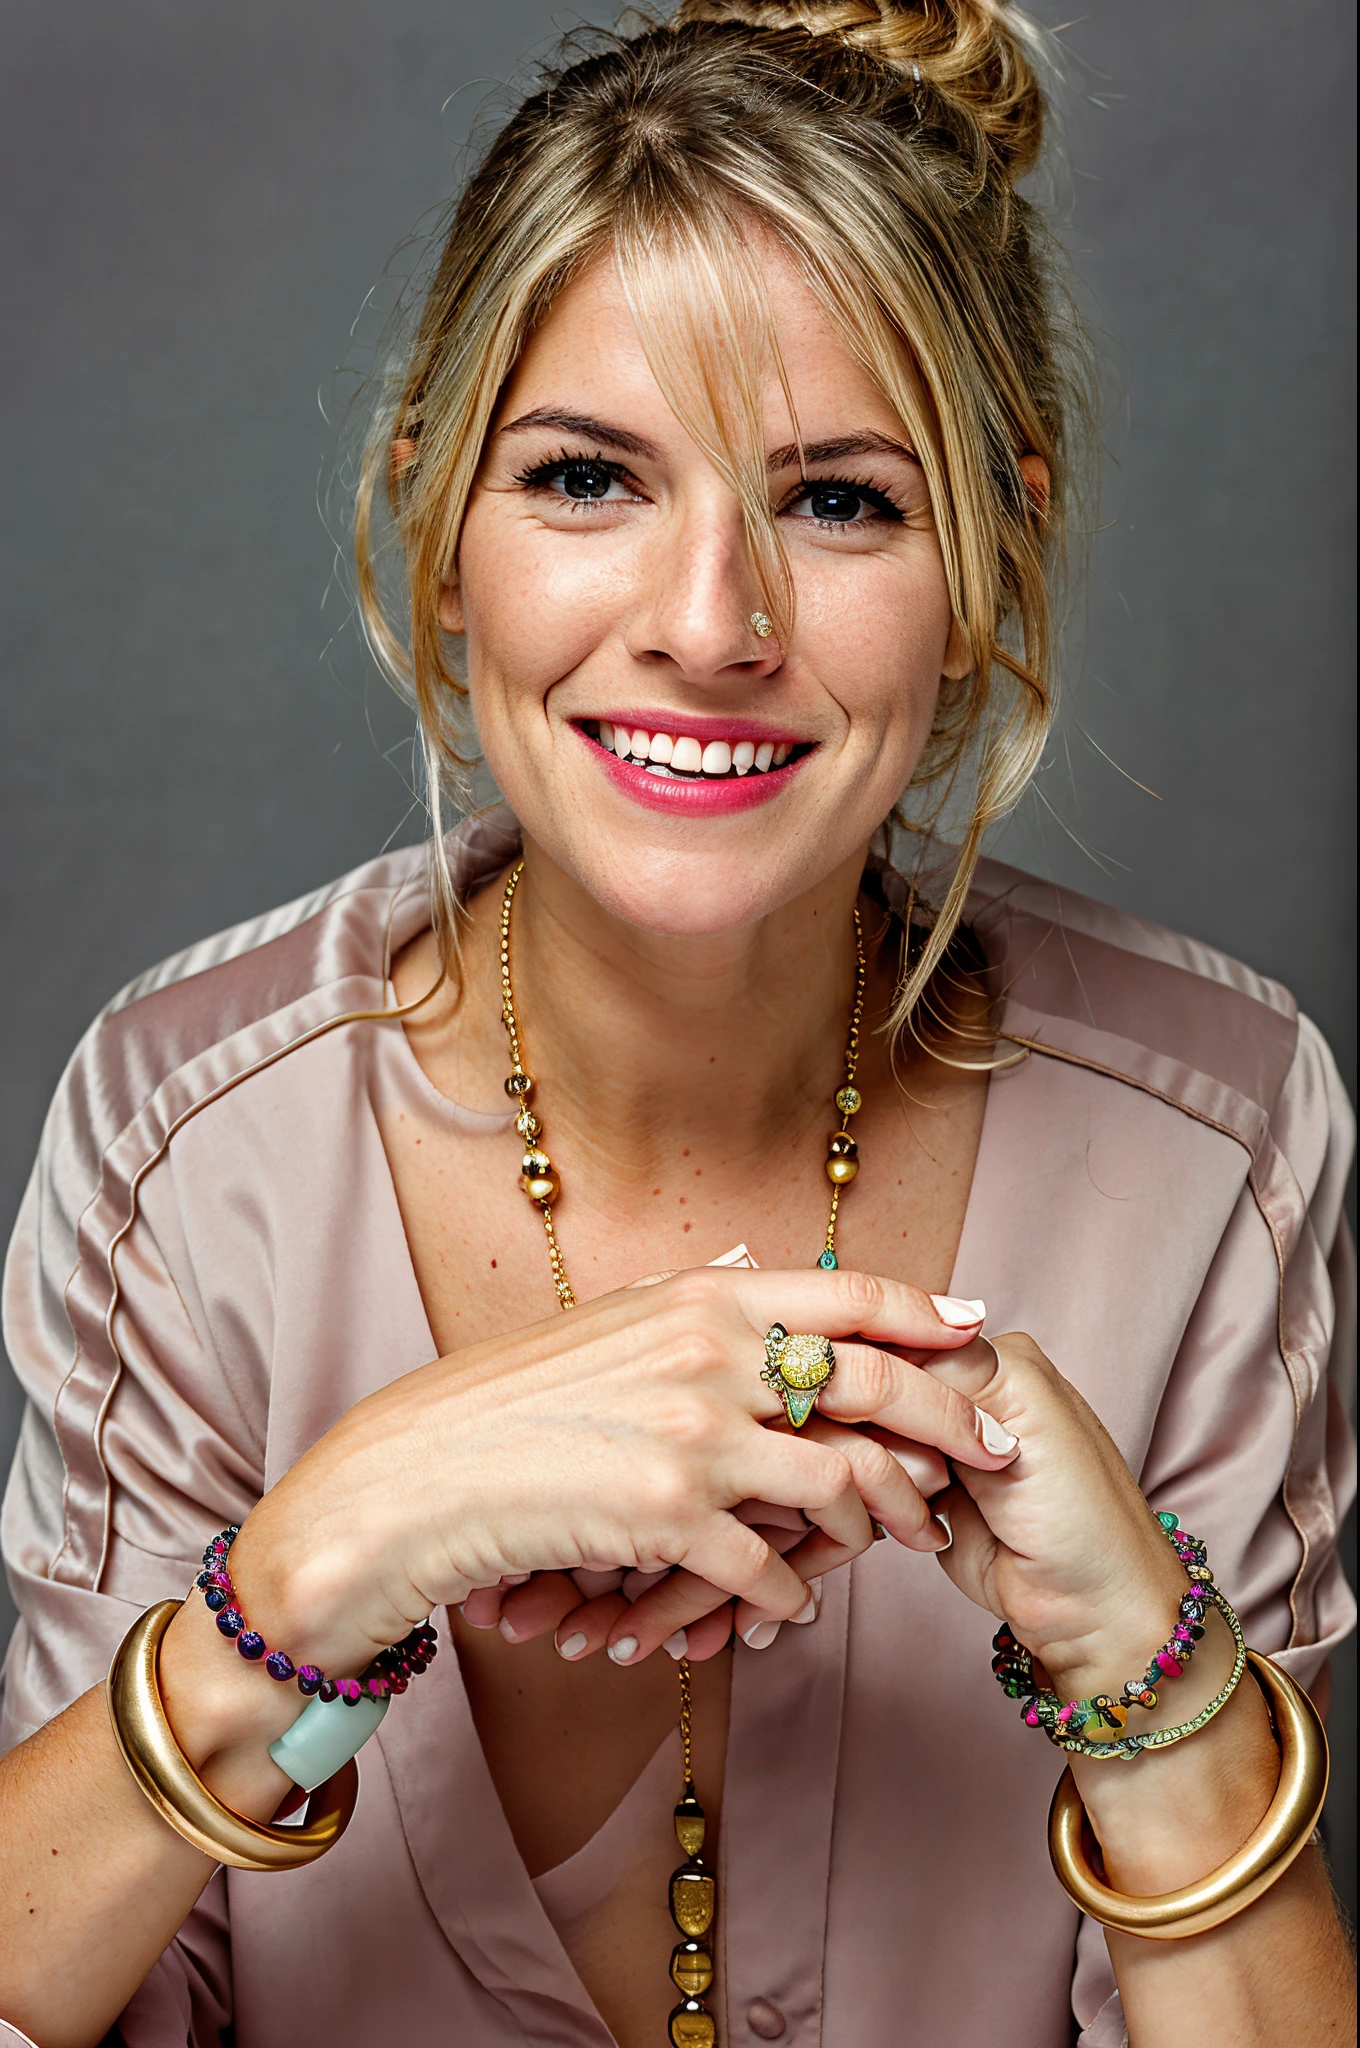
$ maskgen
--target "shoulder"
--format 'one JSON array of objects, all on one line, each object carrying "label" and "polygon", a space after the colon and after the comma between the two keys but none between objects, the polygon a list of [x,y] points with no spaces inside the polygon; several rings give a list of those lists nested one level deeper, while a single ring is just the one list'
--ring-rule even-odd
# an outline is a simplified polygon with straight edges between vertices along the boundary
[{"label": "shoulder", "polygon": [[[54,1099],[43,1148],[93,1164],[135,1128],[135,1150],[143,1158],[189,1114],[350,1016],[388,1007],[387,978],[392,955],[430,923],[427,847],[419,846],[385,855],[303,897],[199,942],[137,977],[105,1006],[77,1048]],[[450,862],[457,880],[472,881],[505,859],[511,827],[502,813],[468,820],[450,837]]]},{"label": "shoulder", "polygon": [[1206,943],[998,863],[980,862],[967,913],[991,965],[1005,1003],[1003,1034],[1031,1051],[1108,1075],[1213,1126],[1257,1156],[1273,1130],[1297,1126],[1300,1100],[1310,1105],[1312,1121],[1349,1128],[1349,1110],[1326,1044],[1283,986]]}]

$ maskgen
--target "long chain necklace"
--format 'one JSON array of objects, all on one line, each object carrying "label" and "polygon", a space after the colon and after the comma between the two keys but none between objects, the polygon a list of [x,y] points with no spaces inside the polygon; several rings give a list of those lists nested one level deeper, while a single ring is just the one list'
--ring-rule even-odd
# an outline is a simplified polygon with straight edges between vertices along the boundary
[{"label": "long chain necklace", "polygon": [[[686,1860],[670,1879],[670,1911],[681,1938],[671,1955],[670,1976],[682,1999],[669,2016],[668,2031],[672,2048],[711,2048],[716,2038],[715,2021],[702,2000],[713,1979],[711,1932],[716,1910],[716,1883],[701,1859],[707,1819],[694,1791],[691,1678],[688,1658],[679,1659],[680,1727],[683,1756],[683,1785],[673,1824]],[[509,1044],[512,1070],[503,1087],[516,1106],[515,1128],[525,1144],[519,1185],[541,1211],[554,1289],[564,1311],[577,1306],[555,1230],[552,1210],[561,1190],[560,1176],[539,1143],[543,1126],[528,1102],[535,1082],[524,1066],[511,977],[511,920],[515,894],[524,869],[522,858],[512,869],[505,885],[500,916],[500,966],[503,1020]],[[845,1079],[833,1098],[840,1124],[830,1138],[825,1170],[831,1183],[830,1211],[818,1266],[829,1271],[837,1268],[835,1240],[841,1191],[858,1173],[857,1146],[848,1125],[863,1103],[855,1084],[866,974],[859,908],[852,910],[855,951],[855,980],[845,1054]]]}]

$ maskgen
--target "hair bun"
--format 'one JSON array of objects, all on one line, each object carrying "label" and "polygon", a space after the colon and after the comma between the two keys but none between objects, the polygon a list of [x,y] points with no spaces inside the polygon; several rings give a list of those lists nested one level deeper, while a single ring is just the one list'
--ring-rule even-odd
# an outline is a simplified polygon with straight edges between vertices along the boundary
[{"label": "hair bun", "polygon": [[828,36],[875,59],[939,94],[979,129],[1011,180],[1021,178],[1036,163],[1042,147],[1044,104],[1040,83],[1042,30],[1009,0],[884,0],[682,0],[672,20],[676,28],[691,24],[738,25],[775,34],[801,30],[812,36]]}]

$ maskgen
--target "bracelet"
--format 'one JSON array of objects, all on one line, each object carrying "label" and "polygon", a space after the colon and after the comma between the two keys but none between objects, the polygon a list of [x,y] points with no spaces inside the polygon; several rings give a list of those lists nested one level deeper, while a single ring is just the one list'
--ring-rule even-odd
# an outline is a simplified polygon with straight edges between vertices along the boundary
[{"label": "bracelet", "polygon": [[[1235,1615],[1215,1589],[1204,1543],[1180,1529],[1177,1515],[1160,1511],[1156,1518],[1187,1572],[1191,1585],[1180,1601],[1178,1619],[1168,1642],[1154,1655],[1143,1677],[1126,1681],[1117,1700],[1106,1693],[1064,1703],[1057,1693],[1034,1684],[1032,1657],[1004,1620],[993,1639],[992,1671],[1009,1698],[1023,1700],[1021,1718],[1028,1726],[1041,1727],[1057,1745],[1076,1753],[1106,1756],[1138,1754],[1144,1747],[1164,1745],[1194,1731],[1213,1715],[1209,1712],[1177,1731],[1163,1731],[1159,1743],[1151,1737],[1118,1738],[1134,1704],[1150,1711],[1159,1703],[1158,1687],[1168,1678],[1181,1676],[1204,1632],[1204,1620],[1209,1604],[1217,1605],[1228,1620],[1238,1644],[1238,1666],[1229,1685],[1213,1707],[1214,1713],[1225,1703],[1245,1669],[1245,1649]],[[1114,1742],[1105,1740],[1104,1730],[1117,1731]]]},{"label": "bracelet", "polygon": [[[1234,1664],[1222,1688],[1195,1716],[1173,1727],[1095,1740],[1073,1734],[1067,1729],[1047,1728],[1051,1740],[1066,1753],[1102,1761],[1132,1758],[1146,1751],[1168,1747],[1197,1733],[1224,1708],[1246,1673],[1248,1654],[1238,1617],[1223,1595],[1215,1589],[1210,1603],[1221,1613],[1235,1640]],[[1102,1696],[1089,1703],[1097,1712],[1104,1712],[1111,1704]]]},{"label": "bracelet", "polygon": [[262,1635],[248,1628],[226,1564],[240,1525],[230,1525],[210,1542],[203,1553],[203,1568],[195,1581],[223,1636],[234,1640],[240,1656],[251,1662],[261,1661],[271,1677],[280,1683],[295,1678],[300,1692],[329,1704],[338,1698],[353,1707],[361,1701],[386,1702],[391,1695],[404,1693],[412,1678],[420,1676],[437,1654],[437,1633],[428,1622],[414,1627],[402,1641],[381,1651],[360,1677],[332,1680],[313,1665],[296,1666],[286,1652],[269,1650]]},{"label": "bracelet", "polygon": [[259,1873],[302,1866],[325,1854],[343,1835],[353,1812],[358,1790],[358,1769],[350,1759],[320,1788],[312,1803],[321,1810],[302,1827],[256,1823],[223,1803],[203,1784],[181,1750],[169,1724],[159,1686],[158,1661],[161,1640],[183,1602],[166,1600],[148,1610],[133,1624],[113,1658],[105,1693],[115,1738],[135,1782],[158,1813],[183,1839],[218,1863]]},{"label": "bracelet", "polygon": [[1068,1766],[1058,1784],[1049,1816],[1049,1845],[1052,1864],[1060,1883],[1081,1911],[1110,1929],[1151,1939],[1174,1940],[1205,1932],[1244,1911],[1282,1876],[1311,1839],[1323,1807],[1329,1775],[1328,1745],[1323,1725],[1310,1699],[1277,1665],[1252,1650],[1246,1660],[1265,1697],[1281,1754],[1280,1779],[1269,1809],[1248,1840],[1220,1866],[1198,1882],[1169,1893],[1141,1898],[1115,1892],[1094,1874],[1084,1840],[1085,1811]]}]

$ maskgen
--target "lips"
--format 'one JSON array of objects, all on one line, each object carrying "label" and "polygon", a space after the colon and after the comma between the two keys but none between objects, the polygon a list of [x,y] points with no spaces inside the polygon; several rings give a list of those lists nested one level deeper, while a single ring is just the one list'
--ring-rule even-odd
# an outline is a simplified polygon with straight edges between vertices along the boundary
[{"label": "lips", "polygon": [[618,787],[649,808],[691,815],[711,815],[745,809],[769,800],[782,791],[815,744],[751,726],[705,718],[679,722],[675,731],[607,719],[582,720],[574,726]]}]

